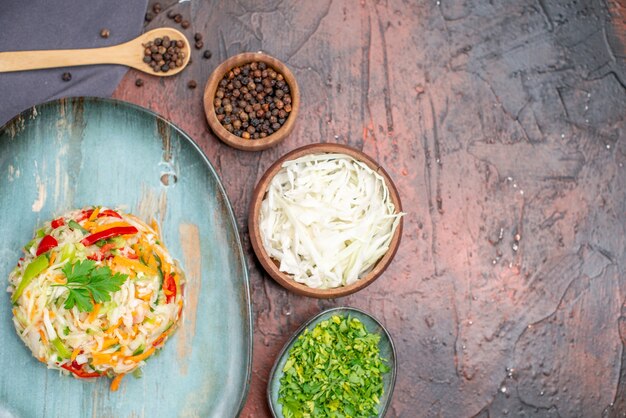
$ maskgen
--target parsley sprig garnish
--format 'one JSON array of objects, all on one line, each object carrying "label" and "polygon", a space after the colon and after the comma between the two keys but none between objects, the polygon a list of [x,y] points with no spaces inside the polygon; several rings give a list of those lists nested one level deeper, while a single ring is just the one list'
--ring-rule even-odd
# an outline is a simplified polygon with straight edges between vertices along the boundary
[{"label": "parsley sprig garnish", "polygon": [[128,275],[119,273],[113,274],[108,266],[96,267],[95,261],[91,260],[85,260],[72,264],[67,264],[61,269],[67,278],[67,283],[59,286],[63,286],[67,288],[69,293],[64,305],[65,309],[70,309],[76,306],[80,311],[87,312],[92,312],[95,303],[99,303],[111,300],[111,293],[119,291],[122,285],[127,280]]}]

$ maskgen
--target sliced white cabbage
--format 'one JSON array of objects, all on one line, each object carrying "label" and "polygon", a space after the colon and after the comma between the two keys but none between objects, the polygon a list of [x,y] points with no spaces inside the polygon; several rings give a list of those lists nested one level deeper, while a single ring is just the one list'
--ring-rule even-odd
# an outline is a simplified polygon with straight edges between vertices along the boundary
[{"label": "sliced white cabbage", "polygon": [[403,213],[397,213],[384,178],[363,163],[345,154],[332,153],[307,155],[284,163],[270,183],[261,207],[259,223],[262,241],[265,249],[270,256],[279,261],[280,270],[292,276],[295,281],[313,288],[333,288],[352,284],[372,269],[387,250]]}]

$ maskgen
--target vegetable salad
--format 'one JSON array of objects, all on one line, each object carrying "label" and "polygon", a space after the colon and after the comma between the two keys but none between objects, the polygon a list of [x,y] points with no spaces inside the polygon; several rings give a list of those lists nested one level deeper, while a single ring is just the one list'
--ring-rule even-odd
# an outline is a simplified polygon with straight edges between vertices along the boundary
[{"label": "vegetable salad", "polygon": [[114,378],[111,389],[116,391],[123,376],[132,372],[139,373],[147,358],[162,346],[175,329],[182,314],[184,275],[161,242],[156,222],[150,226],[129,214],[103,207],[90,207],[85,209],[72,211],[45,224],[24,248],[25,253],[9,276],[9,291],[13,305],[13,321],[18,334],[37,359],[53,369],[59,369],[78,378],[93,378],[103,376]]}]

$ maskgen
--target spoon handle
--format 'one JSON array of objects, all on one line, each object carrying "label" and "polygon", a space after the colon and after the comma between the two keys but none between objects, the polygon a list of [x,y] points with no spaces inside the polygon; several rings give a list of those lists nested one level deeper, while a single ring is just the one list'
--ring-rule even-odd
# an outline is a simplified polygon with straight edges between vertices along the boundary
[{"label": "spoon handle", "polygon": [[58,50],[24,51],[0,52],[0,72],[9,72],[27,70],[88,65],[97,64],[117,64],[128,65],[133,62],[130,50],[126,48],[110,47],[102,47],[104,48],[84,49]]}]

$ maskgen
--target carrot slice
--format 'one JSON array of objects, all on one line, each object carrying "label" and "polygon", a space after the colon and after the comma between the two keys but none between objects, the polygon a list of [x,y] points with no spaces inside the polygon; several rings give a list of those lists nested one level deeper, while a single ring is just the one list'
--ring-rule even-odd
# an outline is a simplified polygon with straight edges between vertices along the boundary
[{"label": "carrot slice", "polygon": [[73,363],[75,361],[76,357],[80,354],[81,350],[80,348],[75,348],[72,353],[70,359]]},{"label": "carrot slice", "polygon": [[89,217],[88,219],[89,221],[93,221],[97,218],[98,214],[100,211],[100,207],[96,207],[96,208]]},{"label": "carrot slice", "polygon": [[127,258],[118,256],[113,256],[113,264],[114,264],[132,269],[143,272],[149,275],[156,275],[156,271],[154,271],[140,262],[136,260],[132,260]]},{"label": "carrot slice", "polygon": [[120,374],[116,376],[112,381],[110,388],[111,391],[114,392],[118,390],[122,379],[125,375],[126,374]]},{"label": "carrot slice", "polygon": [[41,338],[42,343],[47,346],[48,342],[44,332],[40,329],[38,331]]},{"label": "carrot slice", "polygon": [[139,362],[147,358],[155,351],[155,347],[152,347],[145,351],[141,354],[134,356],[127,357],[126,359],[135,362]]},{"label": "carrot slice", "polygon": [[100,309],[101,305],[101,304],[98,303],[93,306],[93,310],[89,313],[88,317],[88,321],[91,322],[92,322],[96,319]]},{"label": "carrot slice", "polygon": [[56,259],[57,253],[53,251],[52,251],[50,255],[50,256],[49,266],[53,266],[52,265]]},{"label": "carrot slice", "polygon": [[95,353],[95,352],[91,354],[93,358],[92,363],[94,365],[98,365],[110,363],[112,360],[112,354],[102,353]]}]

